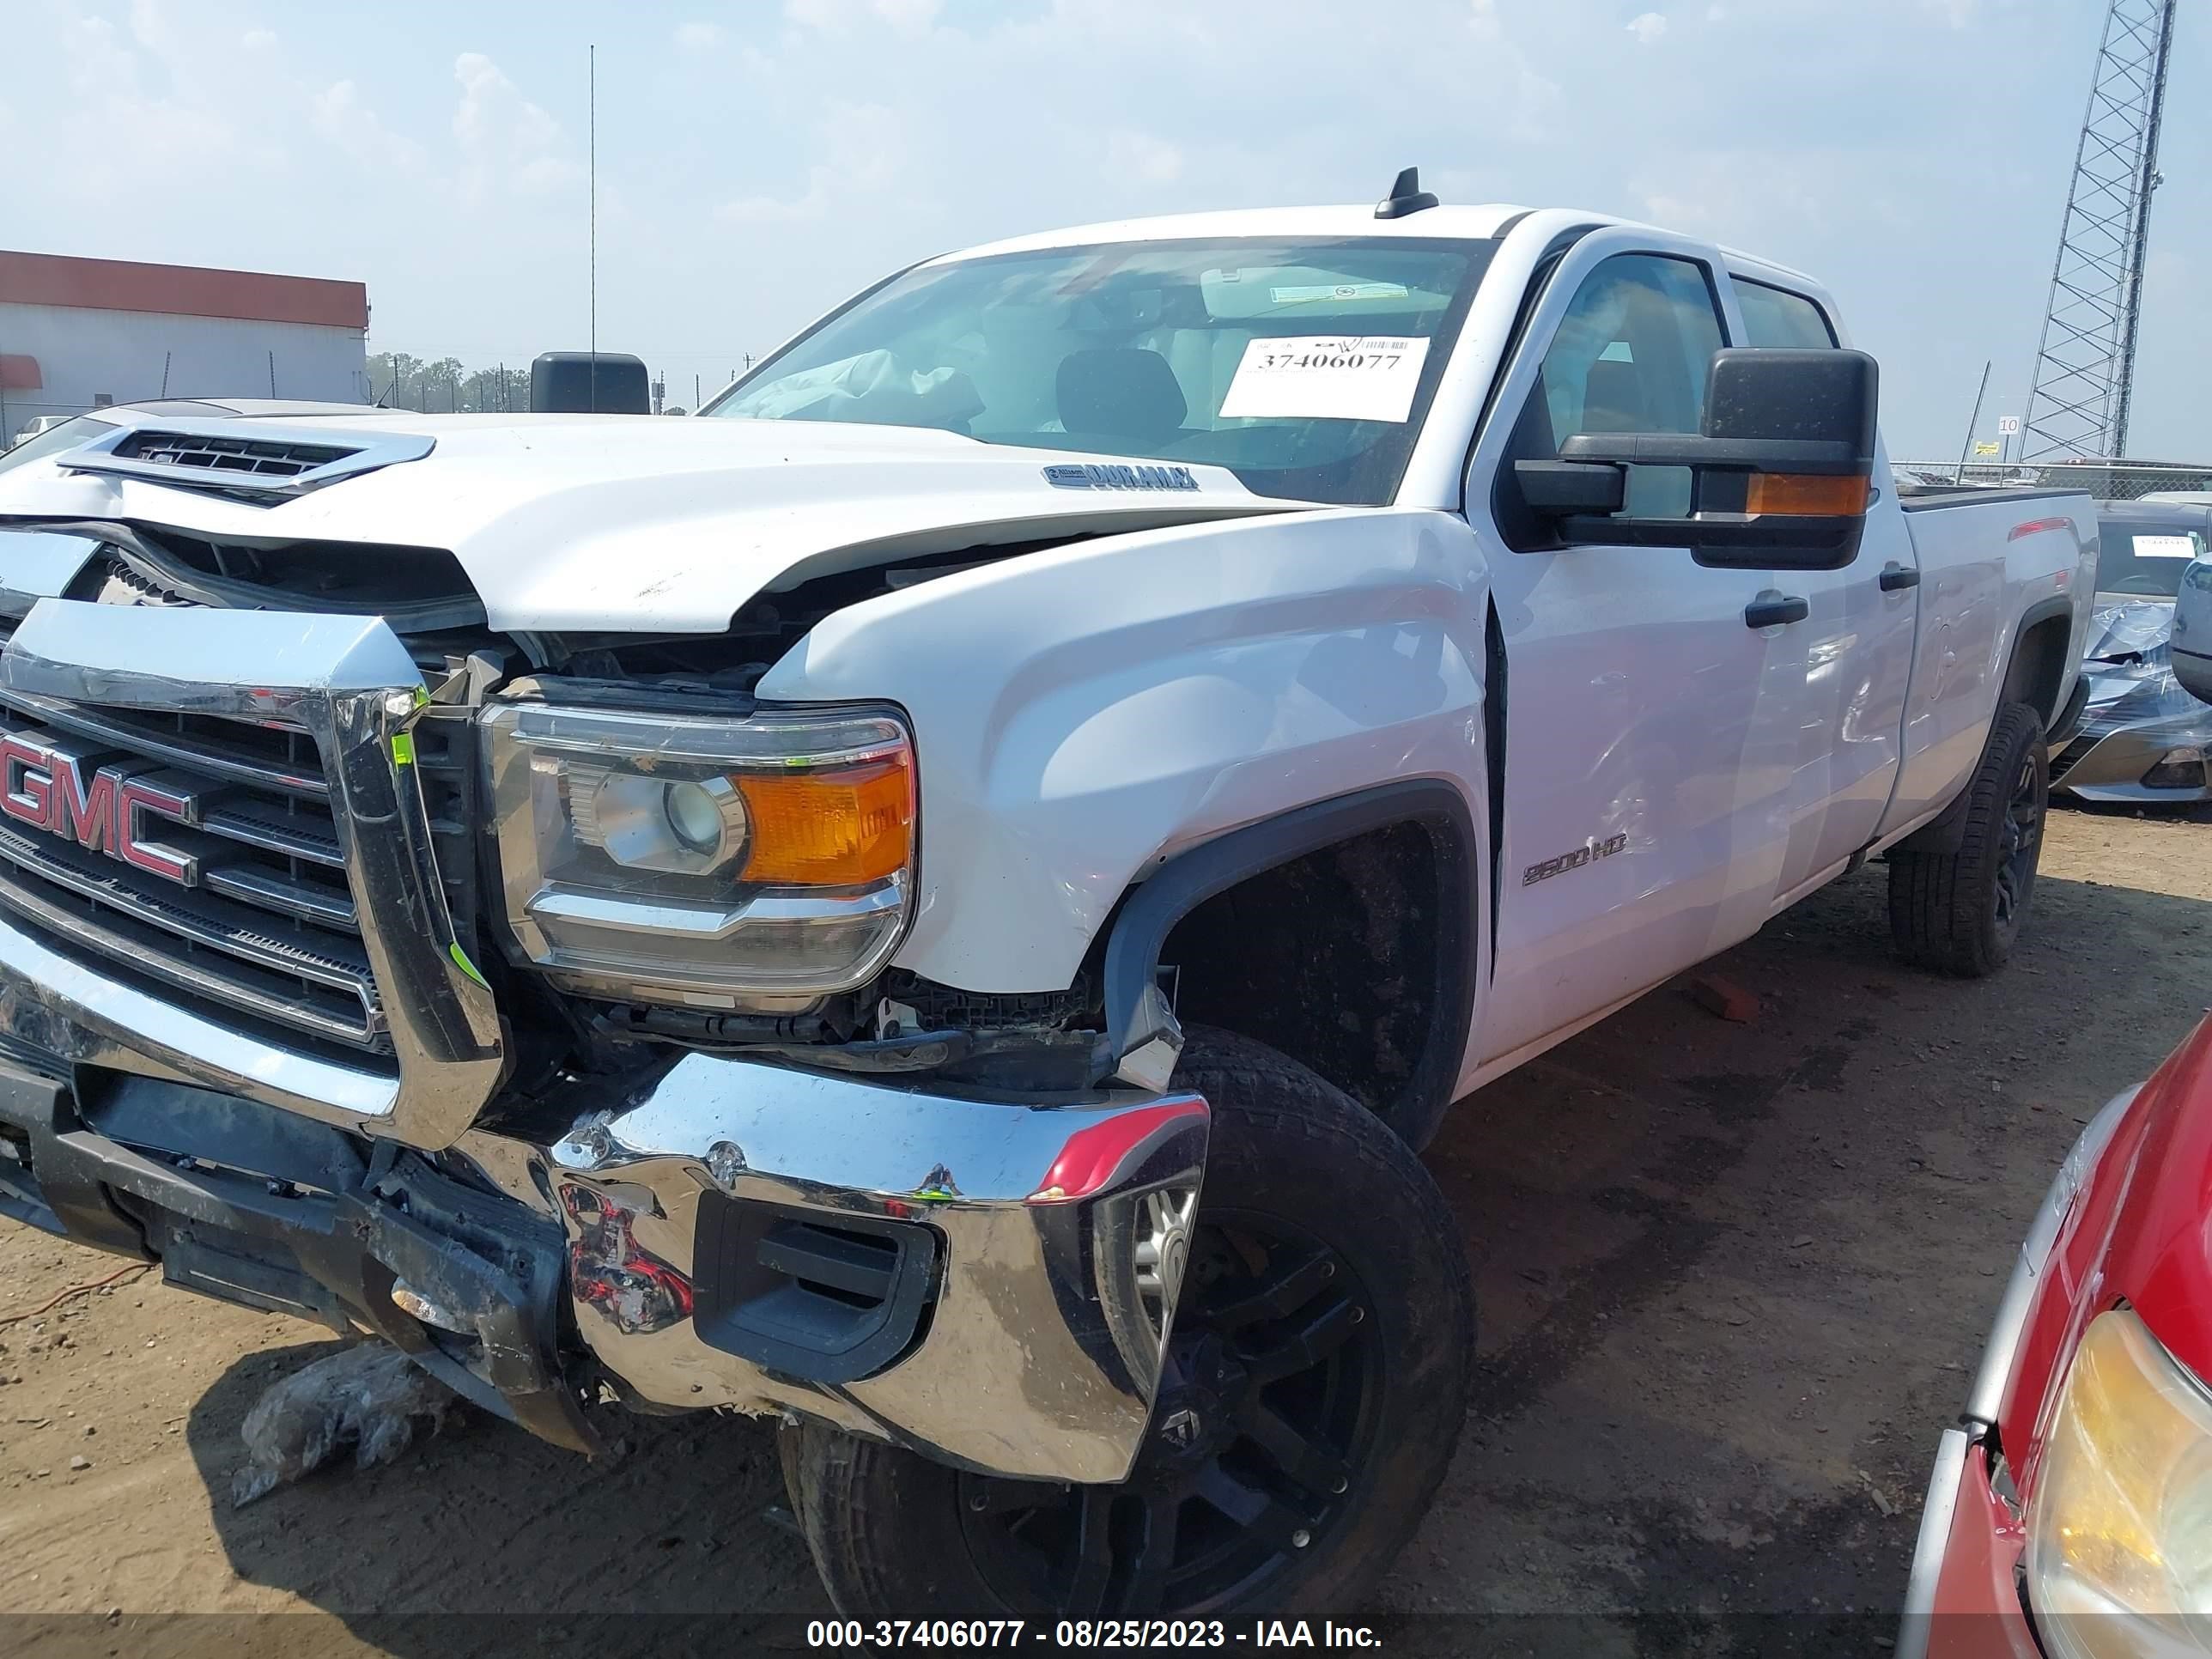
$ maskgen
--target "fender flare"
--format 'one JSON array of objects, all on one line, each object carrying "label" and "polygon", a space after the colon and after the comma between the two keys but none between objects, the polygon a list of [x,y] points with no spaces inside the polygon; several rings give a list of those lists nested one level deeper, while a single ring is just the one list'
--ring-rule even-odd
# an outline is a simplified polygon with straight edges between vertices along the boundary
[{"label": "fender flare", "polygon": [[[2070,596],[2056,594],[2028,608],[2015,627],[2003,677],[1999,681],[2000,689],[2010,686],[2013,674],[2019,663],[2021,642],[2042,624],[2055,619],[2067,619],[2070,626],[2074,601]],[[2046,720],[2046,730],[2055,724],[2067,704],[2069,688],[2061,683],[2056,704],[2051,710],[2037,710]]]},{"label": "fender flare", "polygon": [[1160,1033],[1158,1015],[1165,1012],[1156,987],[1161,954],[1176,924],[1205,901],[1270,869],[1370,831],[1409,823],[1426,829],[1435,853],[1438,889],[1434,1007],[1427,1042],[1402,1095],[1385,1116],[1393,1129],[1417,1150],[1432,1137],[1452,1099],[1473,1015],[1477,978],[1480,861],[1473,817],[1459,789],[1440,778],[1395,781],[1305,806],[1232,830],[1170,860],[1129,893],[1108,938],[1103,970],[1106,1031],[1101,1080]]},{"label": "fender flare", "polygon": [[[1969,787],[1964,786],[1937,817],[1899,843],[1895,850],[1911,853],[1956,854],[1962,844]],[[2003,673],[1998,681],[1998,699],[2001,703],[2004,689],[2011,684],[2022,641],[2035,629],[2055,618],[2071,618],[2073,600],[2068,596],[2052,596],[2027,609],[2015,627]],[[2078,705],[2087,702],[2087,682],[2082,680],[2062,698],[2059,709],[2052,713],[2047,732],[2061,728],[2069,716],[2078,718]],[[1996,711],[1991,708],[1992,724]]]}]

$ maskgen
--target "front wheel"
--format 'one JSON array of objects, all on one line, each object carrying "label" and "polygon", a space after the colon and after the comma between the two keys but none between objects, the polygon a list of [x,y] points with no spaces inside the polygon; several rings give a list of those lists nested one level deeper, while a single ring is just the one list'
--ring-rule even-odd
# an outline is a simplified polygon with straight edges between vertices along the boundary
[{"label": "front wheel", "polygon": [[1384,1572],[1434,1498],[1461,1428],[1474,1350],[1473,1289],[1458,1224],[1416,1156],[1352,1098],[1284,1054],[1226,1032],[1192,1031],[1175,1083],[1204,1094],[1214,1113],[1208,1170],[1152,1428],[1128,1480],[1109,1487],[977,1477],[813,1423],[782,1431],[785,1472],[794,1510],[831,1597],[846,1617],[1230,1617],[1343,1609]]}]

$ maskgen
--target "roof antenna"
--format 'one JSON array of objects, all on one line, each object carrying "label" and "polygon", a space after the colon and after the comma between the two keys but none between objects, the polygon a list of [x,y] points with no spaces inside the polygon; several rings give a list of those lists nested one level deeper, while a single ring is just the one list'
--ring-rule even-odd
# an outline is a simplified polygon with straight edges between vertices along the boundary
[{"label": "roof antenna", "polygon": [[1376,205],[1374,217],[1384,220],[1394,219],[1439,205],[1438,198],[1433,193],[1419,190],[1417,167],[1407,167],[1398,174],[1389,196]]}]

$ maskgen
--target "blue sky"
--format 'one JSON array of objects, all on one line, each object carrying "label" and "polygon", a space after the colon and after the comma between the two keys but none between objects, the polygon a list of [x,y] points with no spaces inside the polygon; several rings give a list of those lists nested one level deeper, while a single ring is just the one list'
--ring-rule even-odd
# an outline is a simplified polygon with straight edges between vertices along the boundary
[{"label": "blue sky", "polygon": [[[373,305],[372,347],[482,364],[581,345],[587,330],[586,44],[599,46],[599,340],[664,369],[680,403],[865,283],[912,258],[998,235],[1123,213],[1373,198],[1408,162],[1446,199],[1585,206],[1685,228],[1814,270],[1839,295],[1858,343],[1881,358],[1893,453],[1955,455],[1984,359],[1996,360],[1982,435],[2022,404],[2101,13],[2096,0],[841,0],[613,6],[225,3],[225,0],[0,0],[11,70],[0,91],[0,245],[52,252],[243,266],[366,280]],[[2185,5],[2177,35],[2131,448],[2142,457],[2211,458],[2212,326],[2199,294],[2212,263],[2212,27]]]}]

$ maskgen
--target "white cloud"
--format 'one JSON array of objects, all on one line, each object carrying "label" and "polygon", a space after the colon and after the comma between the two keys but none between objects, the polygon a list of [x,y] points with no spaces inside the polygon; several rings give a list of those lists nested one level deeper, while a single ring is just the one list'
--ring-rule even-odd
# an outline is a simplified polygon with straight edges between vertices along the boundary
[{"label": "white cloud", "polygon": [[389,129],[363,101],[353,81],[337,82],[310,99],[312,131],[348,155],[368,166],[416,173],[428,159],[422,147],[414,140]]},{"label": "white cloud", "polygon": [[277,44],[278,37],[272,30],[257,27],[246,31],[240,38],[240,44],[245,50],[258,52],[272,48]]},{"label": "white cloud", "polygon": [[1632,178],[1629,186],[1642,216],[1653,223],[1774,254],[1784,231],[1818,233],[1826,226],[1823,204],[1806,187],[1806,179],[1845,177],[1844,157],[1810,150],[1784,157],[1754,151],[1719,150],[1704,153],[1678,153],[1670,158],[1659,183]]},{"label": "white cloud", "polygon": [[583,171],[563,149],[560,125],[544,108],[527,99],[489,57],[470,51],[456,58],[453,74],[463,91],[451,125],[463,156],[459,181],[464,199],[476,201],[503,189],[526,195],[548,194],[580,180]]},{"label": "white cloud", "polygon": [[1653,45],[1666,34],[1668,27],[1667,16],[1656,12],[1645,12],[1633,18],[1626,27],[1627,31],[1635,36],[1639,44],[1648,46]]},{"label": "white cloud", "polygon": [[942,9],[942,0],[784,0],[784,16],[793,26],[826,33],[843,34],[868,23],[882,23],[902,37],[915,37],[928,33]]},{"label": "white cloud", "polygon": [[911,35],[926,32],[933,26],[941,9],[941,0],[872,0],[875,13],[900,33]]},{"label": "white cloud", "polygon": [[1478,40],[1492,40],[1501,38],[1503,30],[1498,10],[1498,0],[1472,0],[1469,26]]},{"label": "white cloud", "polygon": [[717,219],[734,225],[788,222],[823,217],[834,207],[843,209],[857,198],[881,193],[903,173],[913,131],[906,118],[884,105],[832,103],[815,131],[815,143],[823,160],[808,167],[806,189],[793,198],[755,193],[727,201],[715,210]]},{"label": "white cloud", "polygon": [[1185,156],[1176,146],[1153,135],[1133,130],[1121,130],[1109,136],[1104,165],[1108,173],[1119,178],[1153,185],[1171,183],[1182,174]]},{"label": "white cloud", "polygon": [[679,25],[673,33],[674,45],[680,50],[689,52],[710,50],[720,44],[725,37],[725,32],[720,25],[708,21],[692,21]]}]

